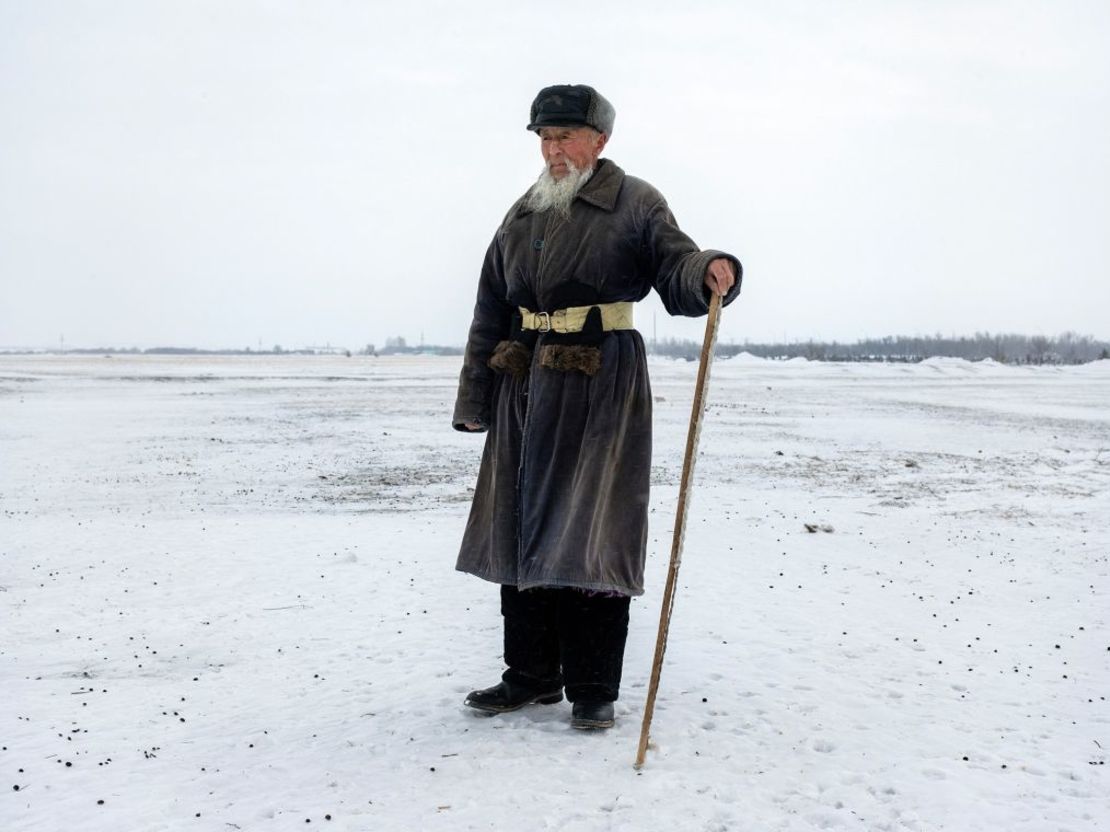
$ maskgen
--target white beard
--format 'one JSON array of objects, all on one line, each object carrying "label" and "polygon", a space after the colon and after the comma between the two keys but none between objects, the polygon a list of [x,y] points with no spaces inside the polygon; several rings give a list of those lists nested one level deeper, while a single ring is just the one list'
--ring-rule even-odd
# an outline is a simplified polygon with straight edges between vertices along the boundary
[{"label": "white beard", "polygon": [[582,170],[576,168],[567,160],[568,171],[562,179],[554,179],[546,165],[537,181],[530,190],[526,199],[526,207],[535,212],[541,212],[551,209],[565,217],[569,215],[571,205],[576,195],[593,174],[593,167]]}]

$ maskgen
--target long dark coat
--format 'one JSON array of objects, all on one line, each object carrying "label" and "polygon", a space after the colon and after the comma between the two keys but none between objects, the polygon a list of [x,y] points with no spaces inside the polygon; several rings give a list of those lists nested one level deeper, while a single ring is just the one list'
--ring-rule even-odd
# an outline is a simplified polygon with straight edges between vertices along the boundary
[{"label": "long dark coat", "polygon": [[[511,208],[486,253],[452,421],[460,431],[468,421],[488,429],[475,493],[456,568],[491,581],[519,587],[565,586],[635,595],[643,593],[651,458],[652,400],[643,341],[637,330],[610,331],[600,341],[601,363],[596,374],[548,369],[533,357],[530,372],[520,378],[492,371],[487,363],[497,344],[509,336],[512,315],[520,306],[554,312],[568,280],[596,293],[596,302],[639,301],[654,287],[671,315],[701,316],[709,310],[704,278],[709,261],[724,256],[735,264],[738,281],[724,302],[732,301],[740,287],[740,261],[719,251],[701,250],[679,229],[662,195],[648,183],[627,175],[613,162],[602,159],[564,217],[553,211],[530,213],[523,197]],[[550,337],[541,335],[534,356]]]}]

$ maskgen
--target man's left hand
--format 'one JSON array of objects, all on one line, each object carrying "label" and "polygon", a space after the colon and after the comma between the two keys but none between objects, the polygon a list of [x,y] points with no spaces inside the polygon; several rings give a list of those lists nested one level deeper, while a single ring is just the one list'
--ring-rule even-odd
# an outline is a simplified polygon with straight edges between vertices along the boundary
[{"label": "man's left hand", "polygon": [[725,258],[716,258],[709,263],[705,276],[704,282],[710,291],[724,297],[735,284],[735,271],[733,263]]}]

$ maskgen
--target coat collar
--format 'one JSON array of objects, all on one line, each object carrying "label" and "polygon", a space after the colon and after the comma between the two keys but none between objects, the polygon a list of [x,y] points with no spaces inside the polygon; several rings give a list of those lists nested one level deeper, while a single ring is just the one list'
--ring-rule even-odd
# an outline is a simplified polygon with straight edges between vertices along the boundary
[{"label": "coat collar", "polygon": [[[575,197],[610,213],[614,210],[625,175],[624,171],[615,163],[607,159],[600,159],[593,174]],[[525,196],[521,199],[517,215],[522,216],[531,212],[526,206]]]},{"label": "coat collar", "polygon": [[593,175],[578,193],[577,198],[610,212],[614,210],[620,189],[625,175],[622,169],[613,162],[607,159],[600,159]]}]

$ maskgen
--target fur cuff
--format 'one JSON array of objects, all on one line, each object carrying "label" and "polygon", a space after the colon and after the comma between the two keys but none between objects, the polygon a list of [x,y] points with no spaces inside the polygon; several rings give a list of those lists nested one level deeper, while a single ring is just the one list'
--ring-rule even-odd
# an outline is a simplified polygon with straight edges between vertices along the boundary
[{"label": "fur cuff", "polygon": [[578,370],[591,377],[595,375],[600,368],[601,360],[601,352],[599,348],[591,346],[547,344],[542,347],[540,353],[540,365],[545,368],[564,372]]},{"label": "fur cuff", "polygon": [[499,372],[509,374],[518,379],[522,378],[529,372],[532,356],[532,350],[526,345],[514,340],[506,340],[498,343],[490,357],[487,363],[490,368]]}]

